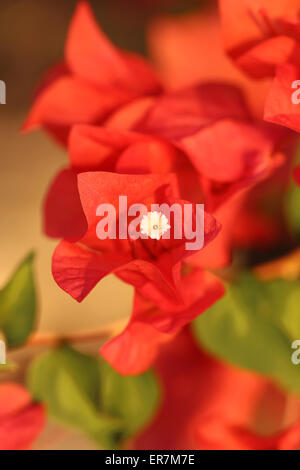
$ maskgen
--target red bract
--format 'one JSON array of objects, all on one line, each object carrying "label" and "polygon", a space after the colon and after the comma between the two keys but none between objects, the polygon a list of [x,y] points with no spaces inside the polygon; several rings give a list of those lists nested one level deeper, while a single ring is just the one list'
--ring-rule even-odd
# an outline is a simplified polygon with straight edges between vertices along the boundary
[{"label": "red bract", "polygon": [[216,208],[239,190],[249,186],[270,174],[277,162],[271,158],[274,151],[275,143],[274,136],[253,121],[246,106],[242,95],[237,88],[222,84],[203,84],[185,90],[164,95],[156,100],[136,127],[139,130],[165,139],[184,152],[201,177],[203,184],[210,199],[209,205],[211,209]]},{"label": "red bract", "polygon": [[254,78],[260,78],[274,75],[276,66],[292,61],[299,64],[300,50],[299,41],[300,37],[299,18],[300,6],[298,0],[239,0],[219,0],[222,25],[225,47],[230,56],[241,69]]},{"label": "red bract", "polygon": [[71,126],[77,123],[101,123],[115,110],[125,104],[139,97],[155,94],[161,91],[161,87],[149,64],[141,57],[135,54],[122,51],[110,43],[98,26],[87,2],[80,2],[72,19],[65,48],[65,62],[53,68],[42,82],[33,107],[23,127],[24,130],[29,130],[39,127],[43,127],[60,141],[66,143],[69,132]]},{"label": "red bract", "polygon": [[159,308],[136,293],[134,303],[133,312],[127,327],[121,334],[111,340],[103,346],[100,351],[103,357],[121,374],[139,374],[148,369],[156,357],[159,350],[159,346],[163,343],[172,340],[172,338],[182,327],[190,322],[212,305],[224,294],[224,289],[222,283],[214,276],[200,269],[195,269],[184,276],[182,280],[182,289],[186,307],[178,304],[178,308],[170,312]]},{"label": "red bract", "polygon": [[32,403],[32,399],[29,393],[22,386],[15,383],[0,383],[0,450],[23,450],[28,449],[44,427],[45,421],[45,411],[42,405]]},{"label": "red bract", "polygon": [[[162,346],[155,367],[162,385],[163,400],[159,412],[150,425],[129,446],[135,449],[192,449],[240,450],[271,449],[296,449],[300,447],[299,432],[299,425],[297,421],[287,430],[281,430],[287,398],[269,381],[252,373],[228,366],[201,351],[194,341],[189,331],[186,329],[168,344]],[[265,429],[270,423],[275,431],[271,436],[265,437],[255,431],[258,427],[256,419],[263,406]],[[296,421],[300,410],[299,401],[294,400]]]},{"label": "red bract", "polygon": [[292,100],[292,94],[298,90],[293,88],[292,85],[300,76],[300,68],[293,64],[285,64],[277,68],[276,76],[270,88],[265,105],[265,119],[268,121],[285,126],[298,132],[300,132],[300,109],[298,104]]}]

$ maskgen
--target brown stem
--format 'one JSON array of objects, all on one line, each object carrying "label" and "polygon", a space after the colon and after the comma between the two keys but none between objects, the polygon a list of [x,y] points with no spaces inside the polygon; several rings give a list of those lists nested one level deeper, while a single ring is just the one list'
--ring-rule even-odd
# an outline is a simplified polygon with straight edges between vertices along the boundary
[{"label": "brown stem", "polygon": [[120,321],[120,322],[104,327],[98,329],[94,329],[69,333],[64,335],[59,335],[55,333],[34,333],[30,335],[24,347],[33,346],[46,346],[53,347],[65,342],[71,343],[80,342],[86,342],[96,340],[105,340],[112,336],[115,333],[121,330],[124,326],[125,321]]}]

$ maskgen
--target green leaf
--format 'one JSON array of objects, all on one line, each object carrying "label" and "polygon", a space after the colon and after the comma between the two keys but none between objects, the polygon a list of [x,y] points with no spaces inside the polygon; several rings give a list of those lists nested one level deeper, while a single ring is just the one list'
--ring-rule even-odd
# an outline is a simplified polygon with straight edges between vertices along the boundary
[{"label": "green leaf", "polygon": [[120,376],[107,362],[101,361],[101,379],[102,377],[101,398],[102,404],[107,413],[117,416],[122,420],[123,426],[122,433],[124,438],[133,435],[148,424],[156,411],[159,401],[160,393],[155,378],[150,371],[138,376]]},{"label": "green leaf", "polygon": [[35,323],[36,305],[36,298],[33,273],[33,263],[34,255],[30,254],[20,265],[4,288],[0,292],[0,329],[5,335],[8,347],[16,347],[22,345],[26,340],[34,328]]},{"label": "green leaf", "polygon": [[71,426],[78,428],[92,437],[99,443],[105,445],[110,444],[110,432],[114,431],[119,429],[119,423],[101,413],[99,408],[100,386],[99,363],[91,357],[82,354],[67,346],[63,346],[55,350],[45,353],[37,358],[30,368],[28,375],[28,386],[36,400],[47,403],[49,413],[54,417]]},{"label": "green leaf", "polygon": [[[133,380],[121,376],[96,359],[78,352],[65,344],[56,350],[45,353],[36,359],[29,369],[28,378],[28,386],[36,400],[46,403],[50,414],[69,426],[76,427],[87,434],[103,447],[108,448],[115,448],[119,446],[124,438],[130,435],[144,425],[154,410],[154,402],[157,403],[157,391],[156,384],[148,373]],[[110,390],[112,394],[110,399],[107,395]]]},{"label": "green leaf", "polygon": [[[300,285],[299,281],[291,282],[280,280],[269,282],[261,282],[249,274],[243,274],[238,282],[227,287],[227,294],[203,315],[198,317],[193,323],[195,335],[203,347],[218,357],[238,366],[255,371],[271,378],[280,385],[292,391],[300,393],[300,369],[291,362],[292,351],[291,345],[294,339],[300,339],[299,314],[299,307],[297,313],[297,304],[299,297]],[[298,313],[298,322],[296,318]]]}]

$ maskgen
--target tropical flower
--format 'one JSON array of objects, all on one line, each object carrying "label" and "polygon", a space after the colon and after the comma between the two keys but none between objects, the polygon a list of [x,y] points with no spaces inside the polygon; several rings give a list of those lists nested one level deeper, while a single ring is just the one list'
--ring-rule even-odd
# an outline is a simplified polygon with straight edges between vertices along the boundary
[{"label": "tropical flower", "polygon": [[[214,303],[224,293],[220,283],[203,269],[227,266],[231,260],[235,223],[244,207],[245,197],[252,188],[270,176],[284,161],[280,144],[281,135],[276,135],[273,127],[256,121],[249,110],[243,94],[236,85],[212,81],[191,84],[179,90],[163,92],[155,75],[142,58],[121,51],[112,46],[99,30],[86,3],[80,2],[72,21],[67,41],[65,63],[43,85],[26,123],[26,129],[40,124],[64,143],[68,142],[69,166],[60,171],[51,185],[45,201],[44,228],[49,236],[62,238],[53,256],[53,276],[59,286],[77,300],[82,301],[104,276],[113,273],[135,288],[135,301],[132,315],[126,330],[102,347],[102,355],[121,373],[138,373],[146,369],[154,359],[161,343],[170,340],[183,326]],[[147,213],[140,221],[141,233],[147,236],[138,239],[118,237],[99,239],[96,233],[98,222],[97,209],[100,204],[109,204],[116,208],[116,219],[118,224],[123,214],[117,209],[119,195],[127,197],[128,206],[138,203],[147,207]],[[183,206],[189,202],[194,220],[198,204],[204,204],[204,247],[200,250],[185,250],[186,238],[178,239],[174,236],[174,223],[162,212],[152,210],[151,203]],[[171,235],[168,240],[163,236],[168,230]]]},{"label": "tropical flower", "polygon": [[[130,283],[144,296],[163,308],[170,310],[185,306],[180,283],[181,263],[193,252],[185,247],[187,240],[184,235],[181,239],[175,239],[173,233],[168,239],[154,240],[150,238],[126,239],[114,239],[108,238],[100,241],[95,231],[100,218],[96,215],[98,206],[103,203],[110,204],[116,208],[116,215],[118,223],[121,216],[118,205],[119,194],[127,197],[128,207],[140,203],[150,208],[152,204],[166,204],[170,206],[175,202],[183,208],[186,201],[179,199],[176,178],[169,174],[155,174],[133,175],[104,172],[86,172],[78,175],[78,189],[84,213],[87,223],[87,229],[84,235],[75,242],[64,240],[56,248],[53,259],[53,275],[59,286],[77,300],[81,301],[103,277],[113,272],[126,282]],[[220,226],[210,214],[204,212],[204,247],[217,236]],[[191,204],[194,218],[196,209],[195,205]]]}]

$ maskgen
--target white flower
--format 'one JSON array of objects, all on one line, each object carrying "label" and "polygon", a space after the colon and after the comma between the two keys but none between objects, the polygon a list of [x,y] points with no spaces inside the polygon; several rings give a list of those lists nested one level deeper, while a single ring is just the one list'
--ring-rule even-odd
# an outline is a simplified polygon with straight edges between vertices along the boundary
[{"label": "white flower", "polygon": [[146,235],[150,237],[151,239],[155,239],[159,240],[166,231],[171,228],[169,224],[166,216],[160,212],[155,211],[151,211],[144,215],[141,221],[140,228],[141,226],[141,233]]}]

